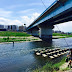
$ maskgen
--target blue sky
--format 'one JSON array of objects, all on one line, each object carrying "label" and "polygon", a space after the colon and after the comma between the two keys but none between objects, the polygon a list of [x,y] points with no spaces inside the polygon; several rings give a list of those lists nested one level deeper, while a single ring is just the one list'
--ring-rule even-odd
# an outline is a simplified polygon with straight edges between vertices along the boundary
[{"label": "blue sky", "polygon": [[[39,15],[46,9],[42,3],[41,0],[0,0],[0,24],[9,25],[13,25],[11,24],[16,25],[23,25],[25,23],[28,27]],[[72,22],[68,22],[68,23],[66,23],[58,25],[62,31],[71,31],[71,28],[67,29],[69,23],[70,25],[69,27],[72,27],[72,24],[71,26]],[[46,6],[47,7],[51,5],[55,0],[42,0]],[[58,30],[55,26],[55,29],[53,30]]]}]

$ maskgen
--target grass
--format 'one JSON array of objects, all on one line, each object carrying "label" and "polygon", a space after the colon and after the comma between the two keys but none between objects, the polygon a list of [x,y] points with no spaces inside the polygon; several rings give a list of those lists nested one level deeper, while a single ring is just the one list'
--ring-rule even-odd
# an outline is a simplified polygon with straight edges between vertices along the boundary
[{"label": "grass", "polygon": [[[1,36],[5,38],[0,38],[0,42],[14,42],[12,41],[16,42],[19,41],[17,42],[22,41],[34,41],[38,39],[33,39],[33,40],[26,37],[32,36],[24,32],[17,32],[5,31],[1,31],[0,33],[0,37]],[[11,36],[16,37],[20,37],[18,38],[11,38]],[[7,37],[4,37],[5,36]],[[24,38],[21,38],[22,37]]]},{"label": "grass", "polygon": [[24,32],[17,32],[5,31],[1,31],[0,34],[0,36],[32,36]]},{"label": "grass", "polygon": [[65,57],[58,63],[54,64],[50,63],[46,63],[46,65],[45,65],[41,68],[39,68],[35,70],[32,71],[34,72],[43,72],[41,71],[46,72],[57,72],[58,71],[60,66],[65,63],[65,58],[67,57]]},{"label": "grass", "polygon": [[31,39],[27,37],[22,38],[18,37],[20,38],[12,38],[6,37],[8,38],[0,38],[0,42],[13,42],[14,40],[14,42],[27,41],[35,41],[39,39]]},{"label": "grass", "polygon": [[64,37],[59,37],[61,38],[72,37],[72,34],[69,35],[65,34],[57,33],[53,33],[53,36],[66,36]]},{"label": "grass", "polygon": [[66,57],[64,57],[60,62],[53,65],[55,67],[60,67],[63,63],[64,65],[65,61]]}]

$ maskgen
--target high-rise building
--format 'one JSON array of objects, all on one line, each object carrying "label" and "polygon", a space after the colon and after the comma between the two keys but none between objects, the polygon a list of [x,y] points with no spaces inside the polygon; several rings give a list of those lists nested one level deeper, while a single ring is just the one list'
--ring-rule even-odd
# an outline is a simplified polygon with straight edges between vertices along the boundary
[{"label": "high-rise building", "polygon": [[4,29],[4,25],[0,25],[0,29]]},{"label": "high-rise building", "polygon": [[26,26],[22,26],[24,25],[20,26],[19,27],[19,31],[24,31],[25,33],[26,29]]}]

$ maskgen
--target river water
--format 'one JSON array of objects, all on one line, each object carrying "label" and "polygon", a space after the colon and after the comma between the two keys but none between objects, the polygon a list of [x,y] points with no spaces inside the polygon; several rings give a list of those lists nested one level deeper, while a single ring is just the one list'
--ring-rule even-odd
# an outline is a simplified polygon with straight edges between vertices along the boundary
[{"label": "river water", "polygon": [[[72,38],[66,38],[67,43],[66,43],[64,39],[63,38],[61,39],[54,39],[53,38],[52,43],[45,42],[41,41],[29,42],[16,43],[15,42],[14,47],[12,43],[6,44],[0,44],[0,72],[30,72],[34,69],[39,68],[37,67],[41,67],[46,64],[46,63],[52,61],[47,58],[46,59],[41,57],[41,58],[36,56],[34,53],[34,50],[38,49],[47,48],[53,49],[54,48],[58,48],[58,47],[62,49],[64,48],[68,48],[68,46],[69,44],[70,49],[72,46]],[[52,60],[54,63],[57,62],[59,62],[61,58],[62,60],[63,56],[60,56],[62,57]],[[68,45],[67,44],[68,43]]]}]

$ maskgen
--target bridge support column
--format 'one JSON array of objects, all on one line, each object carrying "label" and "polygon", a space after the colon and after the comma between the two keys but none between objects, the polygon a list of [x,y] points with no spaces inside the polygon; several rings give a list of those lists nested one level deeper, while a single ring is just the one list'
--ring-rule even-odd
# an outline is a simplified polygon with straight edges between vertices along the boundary
[{"label": "bridge support column", "polygon": [[32,31],[30,30],[26,32],[29,34],[32,35]]},{"label": "bridge support column", "polygon": [[39,37],[39,30],[37,29],[33,29],[32,31],[32,35],[36,37]]},{"label": "bridge support column", "polygon": [[47,26],[46,26],[42,27],[44,26],[39,26],[40,28],[40,35],[39,36],[41,39],[49,42],[50,41],[51,43],[52,39],[52,29],[55,27],[53,26],[49,27]]}]

